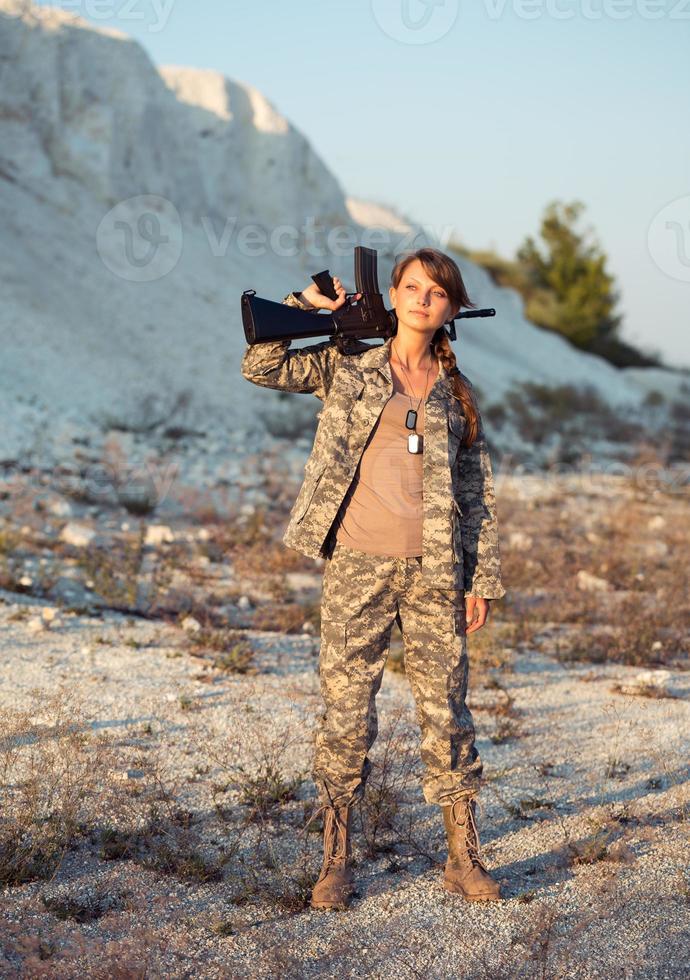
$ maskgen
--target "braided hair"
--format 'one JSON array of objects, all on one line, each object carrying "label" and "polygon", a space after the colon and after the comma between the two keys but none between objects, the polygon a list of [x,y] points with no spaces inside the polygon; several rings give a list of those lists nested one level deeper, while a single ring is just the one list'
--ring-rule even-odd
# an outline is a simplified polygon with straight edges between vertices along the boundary
[{"label": "braided hair", "polygon": [[[458,311],[462,308],[475,308],[476,304],[470,300],[459,268],[453,259],[439,250],[427,246],[413,252],[404,254],[396,263],[391,273],[391,286],[397,289],[405,269],[413,261],[419,259],[427,275],[446,290],[453,309]],[[472,388],[459,370],[447,330],[443,325],[434,334],[431,343],[432,352],[442,363],[452,382],[451,391],[453,395],[461,404],[466,423],[462,444],[467,447],[471,446],[477,438],[478,430],[478,412]]]}]

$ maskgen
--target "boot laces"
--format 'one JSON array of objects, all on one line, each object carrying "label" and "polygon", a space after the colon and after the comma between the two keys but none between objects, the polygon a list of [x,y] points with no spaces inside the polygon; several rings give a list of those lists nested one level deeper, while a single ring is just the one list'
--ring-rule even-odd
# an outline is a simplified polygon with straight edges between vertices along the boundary
[{"label": "boot laces", "polygon": [[[460,798],[453,803],[451,809],[451,814],[454,822],[460,826],[465,827],[465,843],[467,851],[473,864],[478,866],[488,873],[488,870],[480,854],[480,847],[479,834],[475,817],[474,808],[472,801]],[[464,809],[465,815],[464,820],[456,810],[457,805]]]},{"label": "boot laces", "polygon": [[[331,865],[340,866],[347,860],[347,807],[337,808],[327,803],[318,807],[313,813],[301,831],[305,833],[310,824],[322,813],[324,814],[324,867],[330,867]],[[340,809],[345,809],[345,820],[340,814]]]}]

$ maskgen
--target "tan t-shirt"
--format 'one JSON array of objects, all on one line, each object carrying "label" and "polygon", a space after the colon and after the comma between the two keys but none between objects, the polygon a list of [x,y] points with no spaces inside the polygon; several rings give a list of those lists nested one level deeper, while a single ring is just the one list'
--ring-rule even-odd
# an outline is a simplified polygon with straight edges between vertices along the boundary
[{"label": "tan t-shirt", "polygon": [[367,442],[353,479],[336,518],[336,541],[344,546],[369,553],[388,556],[413,557],[422,555],[423,489],[423,455],[408,452],[408,435],[415,430],[406,429],[405,420],[410,407],[417,410],[416,432],[422,437],[424,430],[424,402],[395,391],[386,404]]}]

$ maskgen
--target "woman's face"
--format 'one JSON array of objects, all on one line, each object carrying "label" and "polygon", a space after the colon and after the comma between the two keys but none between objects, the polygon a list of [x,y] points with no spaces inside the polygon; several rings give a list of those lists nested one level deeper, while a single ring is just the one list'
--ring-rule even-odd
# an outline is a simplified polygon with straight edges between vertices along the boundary
[{"label": "woman's face", "polygon": [[428,334],[430,339],[436,330],[449,320],[454,312],[446,290],[427,276],[420,260],[416,259],[404,269],[398,288],[389,288],[390,301],[395,309],[399,324],[415,332]]}]

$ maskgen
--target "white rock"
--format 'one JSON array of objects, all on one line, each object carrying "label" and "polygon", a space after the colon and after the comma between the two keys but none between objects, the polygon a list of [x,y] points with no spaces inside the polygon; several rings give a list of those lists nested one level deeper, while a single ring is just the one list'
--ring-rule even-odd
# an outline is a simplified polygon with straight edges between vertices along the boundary
[{"label": "white rock", "polygon": [[252,608],[251,603],[249,599],[246,595],[242,595],[239,599],[237,603],[237,607],[241,610],[245,611]]},{"label": "white rock", "polygon": [[512,531],[508,538],[508,546],[512,549],[520,551],[528,550],[532,547],[533,541],[531,536],[521,531]]},{"label": "white rock", "polygon": [[145,541],[145,545],[158,546],[164,543],[169,543],[174,541],[174,536],[172,530],[167,525],[149,525],[146,530]]},{"label": "white rock", "polygon": [[645,555],[650,558],[661,558],[666,557],[669,553],[669,547],[665,541],[658,540],[645,543],[643,549]]},{"label": "white rock", "polygon": [[89,525],[70,520],[60,532],[59,539],[65,543],[75,547],[86,547],[92,542],[96,535],[95,529]]},{"label": "white rock", "polygon": [[667,522],[663,515],[658,514],[650,518],[647,524],[647,528],[650,530],[659,530],[665,527]]},{"label": "white rock", "polygon": [[182,629],[188,633],[198,633],[202,628],[201,623],[192,616],[186,616],[182,622]]},{"label": "white rock", "polygon": [[634,679],[634,683],[639,686],[646,687],[650,687],[665,688],[670,680],[672,674],[667,670],[654,670],[650,669],[641,672],[636,675]]},{"label": "white rock", "polygon": [[610,582],[600,577],[594,575],[584,570],[579,570],[576,577],[577,585],[578,589],[588,592],[610,591],[613,588]]},{"label": "white rock", "polygon": [[48,511],[55,516],[60,517],[68,517],[72,515],[73,509],[69,501],[59,498],[50,501],[47,507]]}]

